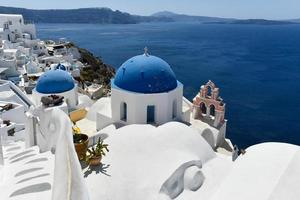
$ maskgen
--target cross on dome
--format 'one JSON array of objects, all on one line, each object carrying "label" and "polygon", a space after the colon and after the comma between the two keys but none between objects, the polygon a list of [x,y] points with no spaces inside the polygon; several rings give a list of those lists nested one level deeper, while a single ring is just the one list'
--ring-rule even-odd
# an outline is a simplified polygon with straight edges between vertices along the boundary
[{"label": "cross on dome", "polygon": [[144,54],[145,56],[149,56],[148,48],[146,46],[144,49]]}]

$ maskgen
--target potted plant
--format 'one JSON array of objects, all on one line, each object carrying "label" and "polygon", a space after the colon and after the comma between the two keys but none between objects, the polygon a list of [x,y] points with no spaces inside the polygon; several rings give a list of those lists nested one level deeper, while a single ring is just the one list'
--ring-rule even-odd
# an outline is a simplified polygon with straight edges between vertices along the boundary
[{"label": "potted plant", "polygon": [[88,148],[89,138],[86,134],[82,134],[80,128],[75,125],[72,127],[73,131],[73,140],[76,152],[78,156],[79,160],[85,160],[86,158],[86,153]]},{"label": "potted plant", "polygon": [[103,140],[102,140],[99,138],[96,144],[96,146],[91,148],[87,150],[89,154],[87,157],[87,163],[91,166],[97,166],[101,164],[102,155],[103,156],[105,156],[107,151],[109,153],[108,144],[104,144]]}]

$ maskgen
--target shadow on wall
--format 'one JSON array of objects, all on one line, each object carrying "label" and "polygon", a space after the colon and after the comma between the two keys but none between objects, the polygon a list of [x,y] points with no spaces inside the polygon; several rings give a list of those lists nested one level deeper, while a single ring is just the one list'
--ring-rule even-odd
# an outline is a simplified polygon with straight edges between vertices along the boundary
[{"label": "shadow on wall", "polygon": [[215,143],[212,131],[211,130],[207,128],[208,129],[206,129],[202,132],[202,136],[206,141],[212,148],[215,148]]}]

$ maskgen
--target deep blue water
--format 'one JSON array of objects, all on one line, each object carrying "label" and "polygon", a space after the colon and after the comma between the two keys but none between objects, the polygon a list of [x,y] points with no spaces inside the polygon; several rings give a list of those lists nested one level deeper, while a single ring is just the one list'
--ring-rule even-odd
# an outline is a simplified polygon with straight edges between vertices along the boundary
[{"label": "deep blue water", "polygon": [[300,89],[300,25],[265,26],[259,25],[213,25],[165,23],[161,24],[113,25],[51,24],[37,24],[38,36],[43,39],[57,39],[63,37],[73,41],[80,46],[89,49],[96,55],[101,57],[107,63],[117,68],[127,59],[138,54],[142,54],[145,46],[149,48],[150,53],[166,60],[172,67],[178,78],[184,85],[184,95],[190,99],[194,97],[202,84],[206,83],[209,79],[213,80],[220,88],[221,95],[226,103],[226,117],[228,121],[227,137],[243,148],[257,143],[269,141],[287,142],[300,145]]}]

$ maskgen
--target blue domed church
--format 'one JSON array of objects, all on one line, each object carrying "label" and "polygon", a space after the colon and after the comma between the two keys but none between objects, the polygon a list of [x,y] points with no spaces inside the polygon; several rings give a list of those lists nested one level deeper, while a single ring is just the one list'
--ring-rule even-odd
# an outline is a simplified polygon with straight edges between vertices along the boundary
[{"label": "blue domed church", "polygon": [[152,124],[159,125],[174,120],[182,120],[183,85],[177,80],[175,75],[169,64],[160,58],[150,55],[146,51],[145,54],[133,57],[128,60],[118,69],[114,79],[111,82],[112,89],[111,94],[111,116],[113,121],[116,122],[120,121],[126,124]]},{"label": "blue domed church", "polygon": [[34,90],[33,89],[33,94],[36,105],[39,105],[41,102],[41,98],[44,96],[53,95],[51,94],[59,95],[63,96],[65,101],[68,106],[69,109],[75,108],[78,102],[78,98],[77,87],[73,78],[70,73],[61,69],[57,69],[55,70],[50,70],[46,72],[39,78],[36,86]]}]

